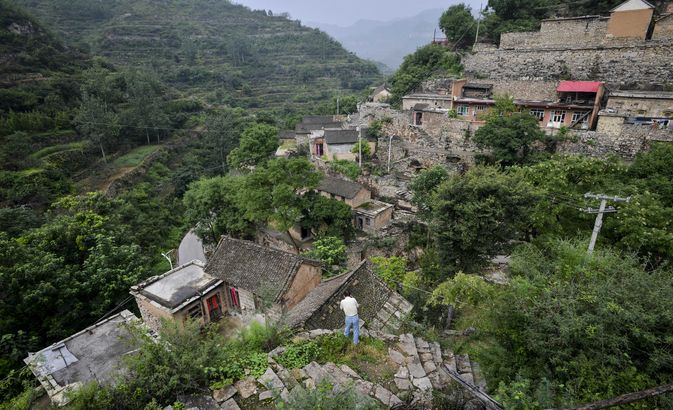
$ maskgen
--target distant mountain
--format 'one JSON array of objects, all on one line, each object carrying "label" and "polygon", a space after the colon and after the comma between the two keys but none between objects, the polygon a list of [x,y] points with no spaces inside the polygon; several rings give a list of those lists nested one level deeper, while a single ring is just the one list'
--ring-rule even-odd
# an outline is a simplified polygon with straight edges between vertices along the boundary
[{"label": "distant mountain", "polygon": [[285,110],[291,106],[310,108],[334,94],[360,90],[381,79],[381,74],[374,64],[361,59],[324,33],[282,16],[273,16],[222,0],[124,0],[104,1],[82,0],[15,0],[61,38],[66,45],[79,47],[95,55],[100,55],[118,66],[147,66],[157,73],[162,81],[190,95],[196,95],[213,104],[228,104],[250,108],[274,108]]},{"label": "distant mountain", "polygon": [[343,27],[322,23],[305,23],[308,25],[316,27],[326,32],[336,39],[346,48],[361,57],[370,60],[383,63],[392,70],[396,69],[401,63],[404,57],[432,40],[435,27],[439,36],[443,36],[438,28],[438,21],[444,9],[431,9],[422,12],[416,16],[384,22],[371,20],[360,20],[348,27]]}]

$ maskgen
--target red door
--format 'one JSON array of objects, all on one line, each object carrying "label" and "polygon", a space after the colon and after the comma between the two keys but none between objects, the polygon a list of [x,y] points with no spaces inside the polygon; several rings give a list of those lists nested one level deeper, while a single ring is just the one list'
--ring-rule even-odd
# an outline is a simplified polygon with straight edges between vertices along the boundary
[{"label": "red door", "polygon": [[210,319],[212,321],[219,319],[222,315],[222,312],[219,304],[219,300],[218,295],[214,295],[207,299],[207,303]]}]

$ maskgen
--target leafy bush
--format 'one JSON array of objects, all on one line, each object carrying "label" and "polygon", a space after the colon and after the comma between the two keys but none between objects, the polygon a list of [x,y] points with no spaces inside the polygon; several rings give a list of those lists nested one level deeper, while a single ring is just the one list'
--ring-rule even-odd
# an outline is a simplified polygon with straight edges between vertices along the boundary
[{"label": "leafy bush", "polygon": [[318,345],[314,340],[288,345],[284,352],[276,358],[277,362],[287,369],[302,368],[311,362],[317,360],[321,355],[321,351]]},{"label": "leafy bush", "polygon": [[346,251],[347,249],[342,239],[335,237],[326,237],[313,242],[313,249],[312,249],[304,253],[305,256],[315,259],[323,263],[326,269],[330,271],[331,274],[338,274],[343,268],[346,262]]},{"label": "leafy bush", "polygon": [[330,169],[334,172],[341,174],[353,180],[357,179],[357,177],[361,175],[361,170],[356,162],[344,160],[335,160],[330,163]]}]

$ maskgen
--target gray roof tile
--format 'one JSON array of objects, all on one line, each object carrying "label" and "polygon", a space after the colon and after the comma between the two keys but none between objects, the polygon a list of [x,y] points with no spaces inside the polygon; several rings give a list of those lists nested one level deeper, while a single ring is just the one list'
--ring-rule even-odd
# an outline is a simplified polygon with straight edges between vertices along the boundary
[{"label": "gray roof tile", "polygon": [[259,245],[255,243],[224,236],[221,239],[206,268],[207,273],[223,280],[229,284],[251,292],[259,296],[266,295],[273,297],[274,301],[278,302],[288,289],[301,265],[305,263],[319,266],[319,262],[315,261],[293,254],[279,250]]}]

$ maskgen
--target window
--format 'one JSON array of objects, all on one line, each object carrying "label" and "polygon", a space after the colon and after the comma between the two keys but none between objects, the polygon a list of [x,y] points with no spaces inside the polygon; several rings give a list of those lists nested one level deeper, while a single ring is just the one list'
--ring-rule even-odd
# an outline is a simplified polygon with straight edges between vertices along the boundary
[{"label": "window", "polygon": [[531,109],[529,113],[538,119],[538,121],[544,121],[545,111],[544,109]]},{"label": "window", "polygon": [[324,155],[324,148],[323,143],[317,143],[315,146],[315,154],[320,157],[320,156]]},{"label": "window", "polygon": [[579,121],[583,124],[588,124],[589,112],[573,112],[572,117],[572,123]]},{"label": "window", "polygon": [[476,105],[474,108],[475,112],[480,112],[486,110],[486,106],[484,105]]},{"label": "window", "polygon": [[422,125],[422,119],[423,113],[419,112],[418,111],[415,115],[415,125]]},{"label": "window", "polygon": [[551,118],[551,122],[557,123],[561,123],[565,122],[566,111],[560,110],[558,111],[553,111],[552,114]]},{"label": "window", "polygon": [[366,226],[370,226],[371,225],[371,221],[370,218],[365,218],[365,224]]},{"label": "window", "polygon": [[192,319],[200,319],[202,316],[202,311],[201,304],[199,303],[192,306],[188,309],[188,316]]},{"label": "window", "polygon": [[467,105],[461,104],[457,106],[456,111],[459,115],[463,115],[464,116],[468,115],[469,108]]}]

